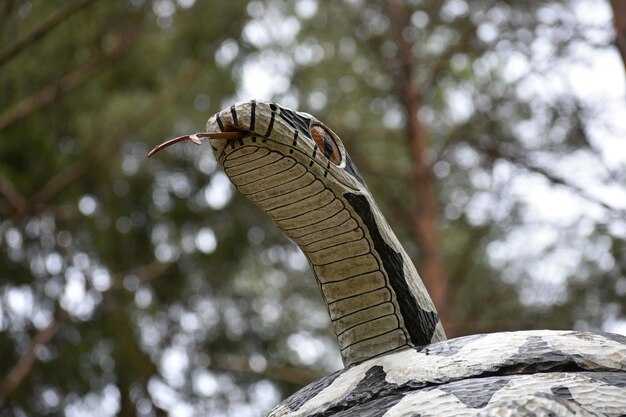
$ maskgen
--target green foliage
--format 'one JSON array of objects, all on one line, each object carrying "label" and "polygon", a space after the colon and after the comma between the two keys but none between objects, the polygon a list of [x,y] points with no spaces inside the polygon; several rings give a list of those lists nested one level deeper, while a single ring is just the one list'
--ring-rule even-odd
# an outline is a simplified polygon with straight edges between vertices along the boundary
[{"label": "green foliage", "polygon": [[[383,2],[310,0],[254,2],[135,1],[90,3],[0,66],[0,126],[0,168],[0,387],[1,415],[259,415],[306,382],[340,367],[338,352],[318,290],[302,255],[259,210],[234,192],[206,149],[183,143],[147,160],[147,150],[166,138],[202,130],[207,117],[246,93],[252,66],[269,72],[269,96],[317,116],[342,137],[392,226],[420,268],[411,221],[410,158],[404,132],[406,117],[397,81],[401,70]],[[604,108],[565,88],[542,94],[535,87],[551,85],[552,65],[574,65],[580,45],[604,54],[610,47],[610,31],[580,21],[567,2],[433,1],[410,1],[412,27],[405,35],[412,43],[423,108],[420,115],[429,132],[441,214],[441,227],[455,334],[534,328],[607,328],[624,319],[626,227],[622,209],[603,200],[579,177],[596,179],[600,186],[624,188],[624,161],[608,166],[601,131],[592,128]],[[59,10],[54,2],[10,0],[0,7],[0,50],[23,37]],[[572,216],[538,215],[533,195],[545,198],[560,194],[564,203],[584,208]],[[551,51],[542,57],[534,50],[542,46]],[[20,118],[14,113],[21,105],[26,110]]]}]

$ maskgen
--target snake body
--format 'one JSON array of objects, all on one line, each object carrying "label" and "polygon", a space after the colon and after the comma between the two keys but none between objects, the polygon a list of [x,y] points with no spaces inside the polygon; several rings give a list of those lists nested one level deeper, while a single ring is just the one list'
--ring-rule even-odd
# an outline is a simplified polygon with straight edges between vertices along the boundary
[{"label": "snake body", "polygon": [[236,104],[212,116],[207,123],[207,132],[241,132],[236,140],[225,140],[226,135],[214,135],[209,139],[215,158],[238,190],[270,216],[282,231],[299,245],[312,267],[328,310],[346,368],[305,387],[276,407],[269,416],[573,416],[626,415],[626,336],[567,331],[531,331],[468,336],[447,341],[436,310],[415,268],[381,213],[338,136],[313,116],[288,109],[274,103],[250,101]]},{"label": "snake body", "polygon": [[332,131],[312,116],[290,110],[273,103],[253,101],[236,104],[212,117],[207,124],[207,131],[242,131],[247,133],[241,139],[232,141],[210,139],[215,157],[238,190],[270,216],[282,231],[299,245],[311,265],[320,287],[336,334],[344,364],[348,365],[397,350],[444,340],[445,335],[435,308],[414,266],[382,215],[340,140]]}]

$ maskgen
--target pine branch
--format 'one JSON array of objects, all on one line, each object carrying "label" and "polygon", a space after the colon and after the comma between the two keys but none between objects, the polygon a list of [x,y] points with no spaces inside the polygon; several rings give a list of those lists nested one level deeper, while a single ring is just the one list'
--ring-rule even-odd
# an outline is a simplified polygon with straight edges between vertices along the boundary
[{"label": "pine branch", "polygon": [[[199,63],[195,62],[186,66],[176,83],[156,98],[150,105],[137,115],[129,120],[112,135],[112,137],[90,155],[54,177],[33,197],[30,207],[42,207],[58,192],[76,180],[118,150],[120,141],[134,131],[142,127],[153,118],[158,111],[177,97],[187,86],[200,67]],[[30,346],[0,383],[0,406],[8,397],[26,378],[31,371],[36,359],[36,352],[39,347],[48,343],[57,334],[61,322],[67,317],[67,313],[62,312],[58,318],[46,328],[35,335]],[[152,280],[162,273],[169,265],[155,262],[144,267],[135,268],[129,272],[139,276],[142,282]],[[21,207],[25,203],[25,199],[18,197],[12,184],[0,181],[0,191],[11,199],[11,204]],[[118,289],[112,286],[110,290]],[[21,209],[28,211],[28,207]]]},{"label": "pine branch", "polygon": [[12,182],[6,178],[0,176],[0,194],[3,194],[8,202],[17,212],[18,216],[22,216],[28,213],[30,206],[30,202],[20,193]]},{"label": "pine branch", "polygon": [[27,98],[12,108],[1,113],[0,116],[0,130],[4,129],[28,115],[41,107],[54,101],[60,96],[75,89],[85,82],[91,79],[100,70],[107,64],[123,55],[129,48],[132,35],[121,36],[116,44],[91,60],[85,65],[72,71],[68,74],[45,87],[39,93]]},{"label": "pine branch", "polygon": [[6,47],[0,51],[0,66],[31,45],[31,44],[40,39],[47,33],[61,23],[66,19],[95,0],[75,0],[61,8],[57,12],[46,19],[31,31],[21,38]]},{"label": "pine branch", "polygon": [[[69,316],[67,311],[61,309],[54,321],[47,327],[36,334],[33,338],[29,347],[24,354],[20,357],[12,368],[0,382],[0,406],[4,403],[9,396],[18,388],[31,372],[37,358],[37,349],[49,343],[58,332],[61,325]],[[140,282],[147,282],[157,278],[172,264],[168,263],[153,262],[149,264],[134,268],[124,272],[115,274],[115,276],[120,277],[133,274],[139,277]],[[121,285],[114,285],[102,293],[104,296],[121,288]]]},{"label": "pine branch", "polygon": [[492,157],[503,159],[525,170],[541,175],[554,185],[559,185],[568,188],[585,199],[599,205],[605,209],[613,213],[626,214],[623,210],[617,208],[612,206],[599,198],[594,196],[582,187],[573,183],[566,179],[557,175],[542,167],[531,162],[525,158],[503,150],[498,148],[491,148],[487,149],[480,147],[476,148]]},{"label": "pine branch", "polygon": [[78,180],[85,174],[93,169],[119,150],[119,144],[126,138],[143,127],[157,116],[162,109],[172,102],[183,92],[193,80],[195,75],[200,68],[200,64],[194,61],[184,66],[177,80],[160,94],[156,96],[149,105],[130,118],[113,132],[101,141],[101,145],[90,153],[50,179],[42,188],[33,195],[31,202],[39,207],[46,205],[56,194]]},{"label": "pine branch", "polygon": [[268,364],[264,370],[256,370],[251,367],[249,358],[245,356],[232,354],[218,353],[210,352],[211,366],[216,369],[232,372],[250,373],[289,383],[300,386],[304,386],[320,378],[320,375],[312,371],[288,366]]},{"label": "pine branch", "polygon": [[42,330],[34,336],[29,347],[26,352],[22,355],[0,383],[0,407],[16,388],[17,389],[30,373],[37,358],[37,349],[49,343],[59,330],[61,322],[67,318],[67,314],[63,311],[49,326]]},{"label": "pine branch", "polygon": [[114,275],[113,284],[107,291],[108,292],[115,290],[119,290],[124,288],[121,279],[129,275],[133,275],[138,277],[140,283],[145,283],[154,280],[165,272],[172,264],[171,262],[166,262],[154,261],[154,262],[122,272]]}]

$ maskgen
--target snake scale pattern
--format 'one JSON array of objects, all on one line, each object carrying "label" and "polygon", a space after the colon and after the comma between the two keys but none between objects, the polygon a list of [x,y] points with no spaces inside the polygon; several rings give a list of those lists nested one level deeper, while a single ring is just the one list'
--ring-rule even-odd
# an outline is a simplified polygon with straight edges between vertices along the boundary
[{"label": "snake scale pattern", "polygon": [[253,100],[236,104],[214,115],[207,123],[207,132],[241,132],[235,140],[208,138],[215,158],[238,190],[270,216],[284,233],[299,245],[312,267],[328,310],[346,368],[306,386],[272,410],[268,416],[387,416],[626,416],[626,336],[570,331],[529,331],[476,335],[447,340],[435,308],[415,268],[387,223],[337,135],[311,115],[291,110],[274,103]]},{"label": "snake scale pattern", "polygon": [[282,230],[299,245],[311,264],[327,306],[345,365],[413,346],[419,346],[446,339],[434,306],[414,266],[380,212],[338,137],[324,125],[309,115],[292,111],[272,103],[253,101],[232,106],[209,119],[206,131],[246,130],[250,135],[237,140],[209,139],[216,158],[237,189],[269,215]]}]

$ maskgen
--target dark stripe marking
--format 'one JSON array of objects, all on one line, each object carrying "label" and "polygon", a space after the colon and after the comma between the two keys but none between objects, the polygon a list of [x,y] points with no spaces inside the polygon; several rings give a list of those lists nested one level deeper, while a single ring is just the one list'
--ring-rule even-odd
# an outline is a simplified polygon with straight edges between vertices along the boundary
[{"label": "dark stripe marking", "polygon": [[291,146],[293,147],[290,150],[289,149],[290,154],[293,154],[294,150],[293,148],[295,148],[297,145],[298,138],[299,132],[298,130],[295,130],[294,133],[293,141]]},{"label": "dark stripe marking", "polygon": [[269,137],[273,129],[273,126],[275,118],[275,112],[272,112],[271,115],[270,120],[267,131],[266,132],[264,136]]},{"label": "dark stripe marking", "polygon": [[219,114],[216,118],[216,121],[219,127],[220,131],[224,132],[224,128],[223,121],[222,123],[220,116],[219,118]]},{"label": "dark stripe marking", "polygon": [[366,185],[361,175],[352,161],[348,153],[346,151],[346,161],[345,170],[355,177],[362,185]]},{"label": "dark stripe marking", "polygon": [[[315,414],[311,414],[310,417],[318,417],[335,415],[345,415],[346,410],[353,415],[357,416],[382,416],[390,409],[402,400],[404,393],[401,395],[398,394],[399,385],[392,383],[386,381],[386,374],[382,366],[376,365],[367,370],[364,376],[358,384],[339,401],[335,402],[323,411]],[[290,409],[297,411],[302,406],[301,402],[292,401],[289,404]],[[337,377],[333,374],[333,381]]]},{"label": "dark stripe marking", "polygon": [[314,163],[316,155],[318,149],[317,146],[314,146],[314,148],[311,159],[309,163],[309,167],[312,167]]},{"label": "dark stripe marking", "polygon": [[332,374],[316,381],[306,386],[298,391],[297,395],[293,395],[284,401],[284,406],[290,410],[297,411],[307,402],[311,399],[315,397],[326,388],[331,385],[338,376],[340,376],[343,370],[339,370]]},{"label": "dark stripe marking", "polygon": [[310,118],[307,118],[291,110],[281,107],[280,116],[285,122],[304,135],[310,138],[309,127],[311,122]]},{"label": "dark stripe marking", "polygon": [[238,119],[236,109],[234,105],[230,108],[233,121],[233,122],[236,126],[238,123]]},{"label": "dark stripe marking", "polygon": [[[499,376],[481,379],[473,378],[440,385],[435,388],[452,395],[467,407],[471,409],[480,409],[486,407],[492,399],[493,395],[506,385],[510,383],[511,376]],[[551,387],[553,394],[560,396],[555,391],[555,387]],[[571,394],[570,397],[564,396],[561,398],[571,401]],[[556,415],[547,413],[547,415]],[[569,392],[567,388],[564,389]]]},{"label": "dark stripe marking", "polygon": [[412,343],[417,346],[429,344],[439,319],[438,315],[434,312],[424,310],[419,306],[410,289],[404,275],[402,255],[388,245],[381,235],[369,203],[365,196],[349,193],[345,193],[344,197],[361,219],[368,230],[376,250],[382,262],[390,283],[396,295],[401,314]]},{"label": "dark stripe marking", "polygon": [[256,106],[256,102],[257,101],[253,100],[251,102],[251,113],[250,128],[248,128],[252,131],[254,131],[255,127],[255,116]]},{"label": "dark stripe marking", "polygon": [[333,153],[332,139],[329,136],[328,132],[326,131],[325,130],[324,139],[324,148],[323,152],[326,157],[330,158]]}]

